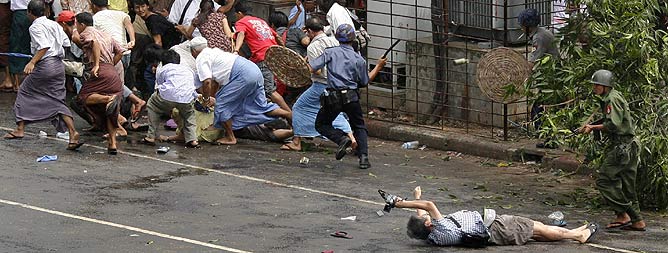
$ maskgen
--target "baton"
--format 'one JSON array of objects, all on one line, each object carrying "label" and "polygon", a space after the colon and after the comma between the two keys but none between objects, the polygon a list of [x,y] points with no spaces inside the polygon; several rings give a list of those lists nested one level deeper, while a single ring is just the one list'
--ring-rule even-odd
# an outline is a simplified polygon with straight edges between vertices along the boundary
[{"label": "baton", "polygon": [[387,49],[381,58],[386,58],[387,54],[402,40],[398,39],[391,45],[392,46],[388,49]]},{"label": "baton", "polygon": [[26,58],[31,58],[34,56],[25,54],[17,53],[0,53],[0,55],[9,56],[9,57]]}]

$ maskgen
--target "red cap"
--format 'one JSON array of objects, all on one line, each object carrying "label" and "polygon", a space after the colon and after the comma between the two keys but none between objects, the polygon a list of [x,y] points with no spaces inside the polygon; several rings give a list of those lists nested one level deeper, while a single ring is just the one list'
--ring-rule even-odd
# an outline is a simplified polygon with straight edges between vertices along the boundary
[{"label": "red cap", "polygon": [[56,21],[59,22],[65,22],[74,21],[75,15],[75,13],[71,11],[67,10],[65,10],[61,12],[60,13],[58,16]]}]

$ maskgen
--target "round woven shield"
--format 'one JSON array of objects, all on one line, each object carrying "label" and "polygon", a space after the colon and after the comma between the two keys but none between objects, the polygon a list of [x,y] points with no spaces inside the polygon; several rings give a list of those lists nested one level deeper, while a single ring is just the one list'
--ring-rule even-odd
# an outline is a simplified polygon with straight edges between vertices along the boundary
[{"label": "round woven shield", "polygon": [[276,78],[282,82],[287,86],[297,88],[306,86],[311,84],[311,74],[308,66],[305,60],[295,52],[287,48],[279,46],[272,46],[266,51],[265,61],[270,69],[274,74]]},{"label": "round woven shield", "polygon": [[[480,60],[477,66],[477,82],[481,91],[493,101],[501,103],[508,103],[513,102],[524,96],[524,82],[530,76],[532,67],[528,61],[518,52],[508,48],[501,47],[492,50],[483,56]],[[514,86],[516,93],[504,98],[508,84]]]}]

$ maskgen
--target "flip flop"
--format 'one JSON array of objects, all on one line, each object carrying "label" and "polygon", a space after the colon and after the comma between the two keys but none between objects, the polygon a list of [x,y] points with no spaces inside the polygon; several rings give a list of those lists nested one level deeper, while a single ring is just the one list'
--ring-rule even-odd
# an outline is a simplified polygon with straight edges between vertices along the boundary
[{"label": "flip flop", "polygon": [[348,232],[342,231],[337,231],[334,233],[330,234],[331,236],[336,237],[348,239],[352,239],[354,238],[347,233]]},{"label": "flip flop", "polygon": [[184,145],[188,148],[200,148],[202,147],[198,144],[193,144],[194,141],[190,141],[192,142],[188,142]]},{"label": "flip flop", "polygon": [[621,230],[630,231],[638,231],[642,232],[646,231],[646,228],[636,228],[629,225],[630,226],[625,226],[620,228]]},{"label": "flip flop", "polygon": [[632,223],[629,221],[627,222],[612,222],[608,224],[607,223],[606,229],[613,229],[625,227],[630,225]]},{"label": "flip flop", "polygon": [[301,151],[301,149],[298,149],[294,148],[291,146],[287,144],[285,144],[280,147],[280,150],[295,151]]},{"label": "flip flop", "polygon": [[21,139],[25,136],[20,136],[13,134],[15,133],[9,132],[2,138],[7,139]]},{"label": "flip flop", "polygon": [[76,143],[68,143],[68,145],[66,149],[71,151],[75,151],[79,149],[83,144],[84,146],[84,143],[82,142],[78,142]]},{"label": "flip flop", "polygon": [[590,224],[588,224],[590,225],[586,228],[590,230],[590,234],[585,243],[589,243],[592,241],[599,229],[599,225],[594,223]]}]

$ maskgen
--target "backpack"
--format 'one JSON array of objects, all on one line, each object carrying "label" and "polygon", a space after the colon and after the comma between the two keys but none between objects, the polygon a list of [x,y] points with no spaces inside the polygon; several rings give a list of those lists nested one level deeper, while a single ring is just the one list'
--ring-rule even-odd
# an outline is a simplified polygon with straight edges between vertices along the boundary
[{"label": "backpack", "polygon": [[[484,232],[466,231],[462,228],[462,246],[466,247],[475,248],[484,248],[488,246],[490,238],[489,234],[486,227]],[[460,223],[456,221],[453,217],[447,215],[447,218],[451,220],[457,227],[461,229],[462,227]]]}]

